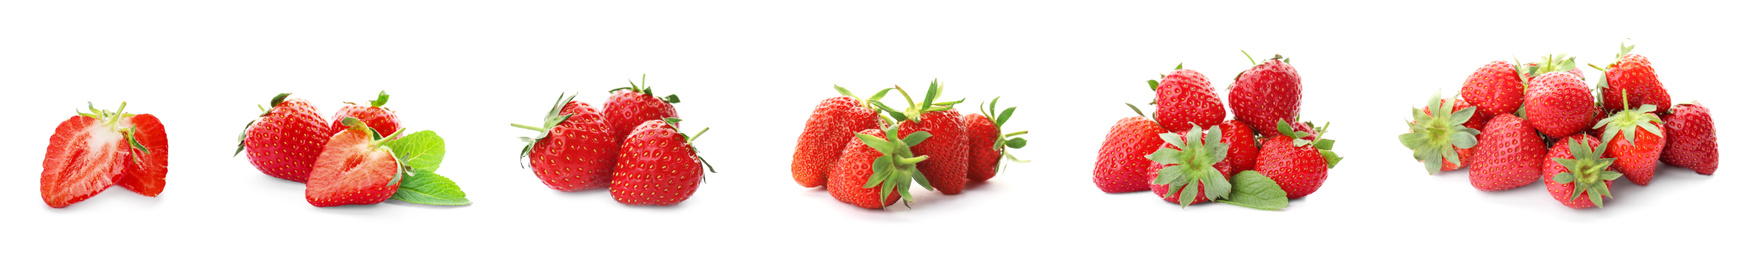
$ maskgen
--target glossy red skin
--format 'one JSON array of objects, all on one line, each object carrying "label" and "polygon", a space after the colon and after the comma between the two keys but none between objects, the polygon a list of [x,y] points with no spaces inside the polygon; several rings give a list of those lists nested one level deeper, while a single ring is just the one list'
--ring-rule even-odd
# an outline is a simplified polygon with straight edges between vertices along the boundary
[{"label": "glossy red skin", "polygon": [[[1618,110],[1636,108],[1648,104],[1661,108],[1669,107],[1673,104],[1670,96],[1659,81],[1655,72],[1648,59],[1643,56],[1635,54],[1628,54],[1603,72],[1609,86],[1601,89],[1601,94],[1604,100],[1602,107],[1606,110]],[[1626,106],[1621,102],[1625,99]],[[1624,90],[1626,94],[1623,99]]]},{"label": "glossy red skin", "polygon": [[1194,70],[1183,69],[1174,71],[1163,77],[1156,91],[1156,107],[1155,116],[1158,122],[1166,129],[1190,129],[1196,124],[1204,129],[1220,124],[1225,116],[1225,109],[1221,100],[1212,88],[1209,80],[1202,74]]},{"label": "glossy red skin", "polygon": [[150,114],[140,114],[124,119],[127,123],[122,127],[133,127],[135,132],[134,137],[138,143],[147,148],[147,152],[141,152],[130,147],[128,159],[121,163],[125,165],[123,173],[115,184],[145,196],[155,197],[162,192],[166,184],[165,178],[168,172],[169,152],[169,146],[164,126],[157,117]]},{"label": "glossy red skin", "polygon": [[305,194],[309,204],[318,207],[331,207],[335,206],[377,204],[389,199],[395,192],[399,186],[394,180],[398,175],[399,163],[390,151],[371,146],[372,134],[362,130],[346,130],[335,135],[325,144],[325,148],[315,163],[316,166],[309,177]]},{"label": "glossy red skin", "polygon": [[1671,109],[1672,113],[1661,116],[1665,124],[1666,136],[1669,136],[1660,159],[1667,164],[1691,169],[1702,175],[1712,175],[1719,166],[1719,154],[1715,128],[1710,114],[1706,108],[1699,104],[1678,104]]},{"label": "glossy red skin", "polygon": [[798,138],[791,165],[792,176],[799,185],[808,188],[820,187],[826,185],[828,174],[841,154],[843,146],[859,131],[870,129],[878,129],[877,113],[863,105],[863,100],[853,97],[841,96],[824,99],[814,109]]},{"label": "glossy red skin", "polygon": [[[1473,154],[1473,148],[1466,149],[1458,148],[1457,151],[1459,159],[1462,165],[1450,162],[1446,160],[1442,163],[1441,171],[1449,171],[1459,169],[1465,165],[1472,164]],[[1481,130],[1485,125],[1485,119],[1478,115],[1474,115],[1469,121],[1464,123],[1464,126],[1472,129]],[[1455,99],[1452,113],[1456,113],[1473,106],[1471,103],[1461,99]],[[1428,116],[1433,115],[1428,107],[1420,109]]]},{"label": "glossy red skin", "polygon": [[[1611,138],[1605,156],[1616,159],[1612,168],[1621,173],[1629,180],[1636,184],[1643,186],[1648,185],[1655,173],[1656,168],[1668,137],[1666,132],[1664,136],[1636,127],[1634,140],[1630,143],[1623,133],[1617,133]],[[1616,129],[1608,129],[1605,131],[1613,131]],[[1662,125],[1659,129],[1664,129]]]},{"label": "glossy red skin", "polygon": [[920,121],[907,120],[900,122],[901,128],[898,138],[903,138],[917,132],[928,132],[933,136],[910,148],[915,155],[928,155],[929,159],[917,164],[917,168],[923,173],[933,188],[941,193],[951,195],[961,193],[966,186],[969,157],[969,144],[965,126],[961,121],[959,111],[952,110],[927,112],[920,115]]},{"label": "glossy red skin", "polygon": [[245,144],[248,159],[260,172],[273,177],[299,182],[306,182],[316,160],[333,133],[329,125],[309,102],[302,99],[290,99],[271,109],[270,113],[261,117],[247,129]]},{"label": "glossy red skin", "polygon": [[546,186],[559,191],[576,191],[609,187],[620,149],[615,136],[591,105],[577,101],[570,101],[559,111],[559,115],[568,114],[572,116],[548,131],[547,137],[536,142],[528,157],[534,173]]},{"label": "glossy red skin", "polygon": [[1260,148],[1252,128],[1245,123],[1234,119],[1225,121],[1219,125],[1219,129],[1223,132],[1223,142],[1229,145],[1228,153],[1226,162],[1229,162],[1231,171],[1226,173],[1231,174],[1243,171],[1254,170],[1254,165],[1259,153]]},{"label": "glossy red skin", "polygon": [[629,205],[652,205],[661,206],[678,204],[692,196],[704,179],[703,167],[685,137],[670,127],[645,129],[632,133],[623,145],[613,175],[610,191],[616,201]]},{"label": "glossy red skin", "polygon": [[1144,156],[1152,153],[1165,142],[1157,136],[1168,131],[1147,117],[1135,116],[1119,120],[1110,130],[1100,148],[1093,172],[1093,180],[1099,189],[1107,193],[1117,193],[1145,191],[1150,189],[1149,182],[1144,181],[1143,170],[1155,163]]},{"label": "glossy red skin", "polygon": [[[74,116],[59,124],[50,139],[43,162],[40,191],[45,203],[53,208],[61,208],[85,200],[105,190],[120,178],[126,166],[120,162],[128,157],[130,147],[125,140],[94,140],[87,131],[106,131],[94,117]],[[103,151],[88,151],[89,142],[114,142],[115,145],[105,146]]]},{"label": "glossy red skin", "polygon": [[1290,122],[1295,122],[1300,112],[1302,86],[1300,77],[1295,69],[1289,64],[1279,60],[1270,60],[1239,74],[1229,90],[1229,102],[1230,110],[1235,112],[1237,120],[1246,122],[1259,133],[1277,133],[1277,124],[1281,119]]},{"label": "glossy red skin", "polygon": [[[874,174],[873,163],[875,159],[879,158],[882,154],[855,138],[854,133],[841,150],[840,156],[833,167],[827,185],[829,193],[837,200],[863,208],[874,209],[879,209],[895,204],[902,196],[898,193],[892,193],[883,201],[880,197],[882,185],[868,188],[863,187]],[[857,133],[878,137],[882,137],[884,133],[874,128]]]},{"label": "glossy red skin", "polygon": [[1298,199],[1309,195],[1318,190],[1327,178],[1327,161],[1313,145],[1307,145],[1300,147],[1294,146],[1294,139],[1288,136],[1275,136],[1264,142],[1256,163],[1256,169],[1264,175],[1273,180],[1286,192],[1288,199]]},{"label": "glossy red skin", "polygon": [[997,173],[997,167],[1002,157],[1002,149],[995,149],[1000,133],[998,128],[991,119],[981,114],[964,114],[961,119],[967,132],[969,159],[967,177],[971,182],[982,182],[993,178]]},{"label": "glossy red skin", "polygon": [[1470,77],[1466,79],[1460,92],[1462,98],[1477,106],[1477,116],[1482,120],[1488,120],[1497,115],[1515,113],[1523,102],[1524,94],[1524,84],[1513,64],[1505,61],[1493,61],[1477,69]]},{"label": "glossy red skin", "polygon": [[[1147,182],[1151,182],[1151,193],[1156,196],[1168,202],[1175,203],[1179,203],[1179,199],[1184,196],[1191,196],[1195,198],[1193,205],[1210,201],[1205,195],[1205,185],[1196,183],[1188,185],[1198,185],[1196,194],[1183,194],[1179,189],[1174,196],[1165,196],[1171,190],[1171,185],[1162,185],[1154,184],[1155,179],[1158,177],[1158,172],[1165,167],[1176,165],[1174,164],[1168,165],[1152,162],[1151,166],[1146,168]],[[1229,160],[1224,160],[1213,165],[1224,177],[1225,181],[1231,179],[1234,174]],[[1171,144],[1165,142],[1160,148],[1166,148],[1180,150]],[[1184,135],[1182,140],[1185,141]]]},{"label": "glossy red skin", "polygon": [[1508,114],[1501,114],[1489,121],[1484,131],[1478,136],[1479,142],[1473,150],[1474,160],[1470,167],[1471,184],[1478,190],[1487,191],[1495,191],[1511,189],[1530,184],[1541,178],[1541,169],[1547,151],[1542,139],[1533,128],[1516,116]]},{"label": "glossy red skin", "polygon": [[[1559,183],[1554,181],[1553,176],[1559,173],[1569,174],[1567,167],[1549,159],[1544,162],[1544,173],[1542,179],[1549,193],[1558,201],[1567,207],[1579,209],[1594,207],[1594,203],[1590,200],[1588,192],[1580,192],[1575,199],[1569,200],[1575,187],[1574,183]],[[1567,137],[1558,141],[1548,152],[1547,158],[1557,158],[1576,159],[1571,153],[1568,140],[1572,139],[1584,143],[1589,147],[1595,148],[1602,143],[1595,138],[1582,133],[1577,135]],[[1604,181],[1606,186],[1613,187],[1612,181]]]},{"label": "glossy red skin", "polygon": [[1550,72],[1534,79],[1525,96],[1523,109],[1527,118],[1525,122],[1551,138],[1562,138],[1584,132],[1602,118],[1596,117],[1599,110],[1590,89],[1580,77],[1564,72]]},{"label": "glossy red skin", "polygon": [[329,127],[331,136],[341,132],[348,128],[343,125],[343,119],[350,117],[356,118],[360,120],[379,134],[383,136],[392,134],[401,128],[401,122],[397,116],[391,110],[380,107],[374,107],[358,105],[347,105],[336,112]]},{"label": "glossy red skin", "polygon": [[634,132],[634,128],[650,120],[659,120],[667,118],[679,118],[677,112],[671,104],[655,96],[647,95],[627,89],[616,91],[609,97],[604,106],[605,110],[602,114],[608,124],[612,129],[621,145],[629,134]]}]

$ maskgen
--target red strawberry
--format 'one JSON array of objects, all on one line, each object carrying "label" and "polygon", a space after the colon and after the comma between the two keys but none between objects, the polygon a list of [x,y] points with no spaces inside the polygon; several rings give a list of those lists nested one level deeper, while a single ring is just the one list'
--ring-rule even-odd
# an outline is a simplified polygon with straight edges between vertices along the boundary
[{"label": "red strawberry", "polygon": [[899,121],[901,133],[929,132],[932,136],[922,143],[911,148],[915,154],[926,155],[930,158],[918,165],[918,169],[924,174],[934,189],[942,193],[951,195],[961,193],[965,187],[968,179],[967,175],[970,151],[965,126],[960,117],[960,113],[951,106],[963,101],[935,102],[942,92],[942,88],[938,81],[933,81],[922,103],[915,102],[903,88],[895,87],[908,101],[907,111],[898,111],[884,105],[880,106]]},{"label": "red strawberry", "polygon": [[[354,119],[345,119],[345,130],[334,135],[325,143],[324,150],[319,156],[311,173],[305,194],[308,202],[315,207],[326,207],[361,204],[376,204],[391,198],[399,187],[401,177],[400,162],[391,149],[385,146],[386,142],[393,139],[379,137],[364,122]],[[402,131],[394,131],[386,136],[397,136]]]},{"label": "red strawberry", "polygon": [[247,156],[250,162],[260,171],[270,176],[298,182],[306,182],[316,160],[330,138],[333,132],[314,106],[302,99],[285,99],[290,93],[282,93],[272,98],[270,108],[262,113],[258,119],[251,122],[240,136],[239,147],[234,154],[248,150]]},{"label": "red strawberry", "polygon": [[1229,89],[1229,102],[1230,110],[1235,112],[1236,119],[1246,122],[1259,133],[1276,133],[1278,120],[1295,122],[1300,111],[1302,85],[1300,77],[1297,72],[1284,57],[1277,55],[1272,59],[1267,60],[1239,74]]},{"label": "red strawberry", "polygon": [[1624,43],[1617,57],[1617,61],[1604,68],[1592,67],[1603,71],[1603,78],[1598,85],[1602,106],[1606,110],[1617,110],[1637,108],[1643,105],[1653,105],[1657,107],[1665,107],[1673,104],[1669,95],[1660,82],[1648,59],[1638,54],[1627,54],[1635,47]]},{"label": "red strawberry", "polygon": [[1590,90],[1581,78],[1564,72],[1550,72],[1531,80],[1531,84],[1525,96],[1523,108],[1527,123],[1549,137],[1560,138],[1585,132],[1597,119],[1598,108]]},{"label": "red strawberry", "polygon": [[1002,170],[997,167],[1002,159],[1006,158],[1012,161],[1021,162],[1028,162],[1019,159],[1008,153],[1008,149],[1019,149],[1025,146],[1027,141],[1019,136],[1027,133],[1027,131],[1021,131],[1004,134],[1000,134],[1002,125],[1009,120],[1016,108],[1011,106],[998,113],[995,106],[999,97],[992,100],[987,108],[986,103],[980,103],[981,114],[967,114],[962,117],[964,127],[967,131],[969,156],[967,176],[972,182],[983,182],[993,177]]},{"label": "red strawberry", "polygon": [[[1144,156],[1154,153],[1164,142],[1158,135],[1168,131],[1155,122],[1139,113],[1139,116],[1123,118],[1113,125],[1100,148],[1093,172],[1093,182],[1105,193],[1119,193],[1150,190],[1149,182],[1145,181],[1143,174],[1154,163]],[[1139,111],[1136,107],[1132,106],[1135,112]]]},{"label": "red strawberry", "polygon": [[1719,154],[1715,128],[1710,114],[1706,108],[1697,102],[1686,104],[1678,104],[1671,109],[1671,113],[1660,117],[1665,123],[1666,136],[1669,136],[1661,158],[1664,163],[1691,169],[1703,175],[1711,175],[1719,166]]},{"label": "red strawberry", "polygon": [[1460,93],[1463,98],[1476,106],[1478,111],[1476,115],[1484,120],[1500,114],[1506,114],[1515,113],[1522,103],[1525,85],[1517,69],[1513,64],[1503,61],[1493,61],[1480,68],[1469,77],[1464,83]]},{"label": "red strawberry", "polygon": [[[1443,171],[1448,171],[1457,169],[1464,165],[1469,165],[1472,157],[1471,152],[1478,142],[1477,136],[1482,133],[1466,124],[1474,120],[1477,107],[1466,106],[1455,99],[1441,99],[1441,93],[1436,93],[1427,100],[1428,104],[1423,108],[1413,109],[1414,120],[1409,123],[1409,133],[1401,134],[1399,138],[1403,145],[1413,151],[1414,158],[1422,162],[1429,175]],[[1435,114],[1431,111],[1449,111]]]},{"label": "red strawberry", "polygon": [[1530,184],[1542,177],[1541,170],[1546,151],[1545,145],[1534,129],[1520,118],[1509,114],[1500,114],[1492,119],[1478,137],[1478,141],[1473,150],[1474,161],[1470,166],[1471,184],[1477,189],[1484,191],[1497,191],[1515,188]]},{"label": "red strawberry", "polygon": [[[691,197],[705,178],[703,171],[708,164],[703,162],[692,142],[706,131],[707,127],[695,136],[688,136],[676,131],[678,125],[669,123],[664,127],[648,128],[632,133],[621,147],[610,190],[615,200],[628,205],[675,205]],[[678,118],[669,118],[665,120],[656,120],[650,121],[677,122]],[[715,172],[713,168],[709,168],[711,172]]]},{"label": "red strawberry", "polygon": [[1327,171],[1335,166],[1343,158],[1336,155],[1331,149],[1335,141],[1328,139],[1320,139],[1320,134],[1325,134],[1327,126],[1322,127],[1314,137],[1307,133],[1294,131],[1288,123],[1281,121],[1277,129],[1281,135],[1273,137],[1264,143],[1257,159],[1255,169],[1276,182],[1286,193],[1288,199],[1296,199],[1304,197],[1318,190],[1327,177]]},{"label": "red strawberry", "polygon": [[[1202,203],[1223,197],[1230,192],[1232,170],[1227,158],[1230,145],[1223,143],[1223,131],[1214,126],[1204,132],[1198,127],[1193,127],[1184,134],[1178,133],[1165,133],[1158,136],[1166,142],[1155,153],[1144,156],[1154,162],[1146,172],[1151,185],[1152,193],[1171,203],[1178,203],[1184,207],[1196,203]],[[1208,184],[1212,189],[1207,190]]]},{"label": "red strawberry", "polygon": [[[835,89],[845,95],[825,99],[815,107],[798,139],[791,166],[792,175],[797,183],[808,188],[824,186],[827,180],[827,174],[840,156],[843,146],[854,137],[855,132],[867,129],[875,129],[879,127],[880,116],[865,100],[855,96],[846,89],[835,85]],[[891,89],[885,89],[866,100],[871,101],[882,99]]]},{"label": "red strawberry", "polygon": [[1230,163],[1230,169],[1229,173],[1233,174],[1242,171],[1254,170],[1255,161],[1258,156],[1260,149],[1256,139],[1252,127],[1241,121],[1232,119],[1225,121],[1219,125],[1220,129],[1223,133],[1223,142],[1229,145],[1228,154],[1227,158]]},{"label": "red strawberry", "polygon": [[913,181],[926,188],[932,188],[925,179],[925,175],[918,171],[917,164],[928,159],[928,155],[914,155],[911,147],[922,143],[933,136],[926,132],[916,132],[902,138],[897,138],[901,133],[897,125],[887,128],[886,133],[876,129],[868,129],[856,134],[844,147],[839,158],[833,167],[827,186],[830,194],[839,201],[870,209],[880,209],[895,203],[903,196],[908,203],[913,200],[909,191]]},{"label": "red strawberry", "polygon": [[546,186],[561,191],[574,191],[609,187],[620,149],[615,136],[598,113],[589,104],[574,100],[574,95],[565,99],[561,94],[547,114],[541,127],[512,124],[513,126],[541,132],[538,137],[521,137],[527,143],[520,156],[528,158],[534,173]]},{"label": "red strawberry", "polygon": [[631,86],[614,89],[604,106],[605,110],[602,114],[607,123],[617,138],[619,144],[623,143],[635,127],[647,121],[679,117],[672,104],[681,102],[676,95],[668,95],[663,98],[655,96],[651,87],[646,85],[646,75],[643,76],[643,84],[639,85],[635,82],[630,82]]},{"label": "red strawberry", "polygon": [[[402,129],[400,121],[394,112],[381,106],[389,101],[389,96],[383,90],[375,100],[369,101],[370,106],[363,106],[351,103],[336,112],[330,127],[331,130],[330,135],[344,131],[347,127],[343,125],[343,120],[350,117],[357,118],[365,123],[378,134],[385,135],[396,131]],[[389,136],[395,138],[395,136]]]},{"label": "red strawberry", "polygon": [[1609,189],[1613,180],[1622,176],[1617,172],[1606,170],[1615,160],[1603,157],[1605,146],[1595,138],[1585,134],[1578,134],[1557,142],[1548,154],[1549,161],[1544,162],[1544,184],[1553,197],[1567,207],[1576,208],[1602,207],[1602,197],[1612,197]]},{"label": "red strawberry", "polygon": [[1155,116],[1158,122],[1166,129],[1185,129],[1197,125],[1201,127],[1210,127],[1221,123],[1225,115],[1224,105],[1213,89],[1209,80],[1202,74],[1194,70],[1182,69],[1182,65],[1178,65],[1175,71],[1163,76],[1160,82],[1153,80],[1149,82],[1152,88],[1156,93],[1156,107]]},{"label": "red strawberry", "polygon": [[143,149],[130,150],[130,155],[125,164],[124,173],[115,181],[118,185],[145,196],[155,197],[162,192],[166,183],[165,178],[168,172],[169,154],[169,144],[164,126],[157,117],[150,114],[141,114],[130,116],[125,115],[126,119],[119,123],[120,127],[133,129],[132,137]]},{"label": "red strawberry", "polygon": [[1663,127],[1664,123],[1660,117],[1653,113],[1655,106],[1648,104],[1635,109],[1622,110],[1598,122],[1594,127],[1604,129],[1601,134],[1601,141],[1608,143],[1607,157],[1615,158],[1614,169],[1624,174],[1626,178],[1638,185],[1648,185],[1655,172],[1657,163],[1662,152],[1668,136]]},{"label": "red strawberry", "polygon": [[[60,123],[51,138],[44,157],[40,191],[45,203],[53,208],[60,208],[85,200],[109,188],[114,182],[129,182],[129,187],[144,195],[156,196],[164,185],[165,163],[163,159],[167,152],[164,141],[163,126],[157,124],[157,119],[148,114],[136,115],[124,113],[125,103],[115,112],[90,108],[91,113],[82,112]],[[129,174],[140,174],[143,176],[124,176]]]}]

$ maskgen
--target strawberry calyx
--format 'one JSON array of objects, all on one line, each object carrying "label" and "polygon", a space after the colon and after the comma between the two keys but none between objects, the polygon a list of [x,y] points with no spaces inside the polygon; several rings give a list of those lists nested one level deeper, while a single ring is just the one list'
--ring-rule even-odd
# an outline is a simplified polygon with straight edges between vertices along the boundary
[{"label": "strawberry calyx", "polygon": [[[646,73],[642,77],[642,81],[640,85],[634,81],[629,81],[631,87],[621,87],[610,90],[609,93],[615,93],[620,90],[630,90],[648,96],[655,97],[651,86],[646,85]],[[656,97],[667,103],[679,103],[680,99],[675,95],[669,95],[664,97]]]},{"label": "strawberry calyx", "polygon": [[859,133],[855,136],[865,144],[881,154],[873,163],[873,173],[862,188],[881,188],[880,200],[884,206],[888,199],[895,192],[899,193],[909,206],[910,202],[914,201],[909,191],[913,182],[929,190],[934,190],[922,172],[917,169],[916,164],[928,159],[930,155],[914,155],[910,148],[931,137],[930,133],[923,131],[915,132],[902,139],[896,138],[899,133],[900,124],[895,124],[884,130],[885,137],[879,137]]},{"label": "strawberry calyx", "polygon": [[1183,207],[1193,204],[1200,185],[1206,186],[1203,196],[1209,200],[1215,200],[1227,197],[1232,188],[1228,180],[1213,165],[1223,161],[1227,158],[1229,145],[1222,142],[1222,131],[1216,126],[1203,130],[1196,125],[1186,133],[1161,133],[1159,137],[1176,148],[1161,148],[1145,157],[1166,167],[1157,171],[1157,175],[1151,184],[1160,185],[1170,185],[1171,189],[1163,197],[1173,197],[1179,194],[1184,194],[1177,200]]},{"label": "strawberry calyx", "polygon": [[98,109],[90,102],[88,102],[88,112],[83,112],[76,109],[76,113],[83,116],[92,118],[101,123],[111,131],[121,133],[134,150],[143,154],[151,154],[150,150],[138,142],[136,135],[135,127],[121,127],[120,124],[122,119],[133,117],[135,114],[124,113],[127,103],[123,101],[116,111],[102,110]]},{"label": "strawberry calyx", "polygon": [[[1332,123],[1325,123],[1323,127],[1319,128],[1315,128],[1316,134],[1313,141],[1306,139],[1310,133],[1294,131],[1291,125],[1282,119],[1278,123],[1277,129],[1281,134],[1292,138],[1294,147],[1314,146],[1327,162],[1330,169],[1336,166],[1339,161],[1344,158],[1339,156],[1331,150],[1335,140],[1321,138],[1328,130]],[[1304,122],[1313,128],[1313,124]]]},{"label": "strawberry calyx", "polygon": [[880,108],[898,121],[910,120],[916,122],[920,121],[921,115],[928,112],[945,111],[953,109],[953,105],[964,102],[964,99],[955,101],[937,102],[942,92],[942,86],[938,80],[933,80],[930,85],[924,98],[922,103],[914,101],[910,95],[902,88],[896,85],[893,87],[905,98],[908,103],[906,111],[900,111],[892,108],[879,101],[871,100],[870,103]]},{"label": "strawberry calyx", "polygon": [[[259,118],[269,115],[275,107],[277,107],[286,100],[286,98],[292,93],[280,93],[272,98],[269,108],[265,108],[261,105],[257,105],[261,112]],[[242,152],[246,148],[245,143],[249,130],[257,121],[254,119],[248,123],[238,136],[238,144],[234,155],[235,157]]]},{"label": "strawberry calyx", "polygon": [[[1592,128],[1605,128],[1600,139],[1604,142],[1610,142],[1618,132],[1624,135],[1627,142],[1633,144],[1635,139],[1636,129],[1642,129],[1656,136],[1662,137],[1664,133],[1661,127],[1663,123],[1662,119],[1653,112],[1657,109],[1656,105],[1647,104],[1634,108],[1621,110],[1597,122]],[[1626,101],[1626,92],[1623,91],[1623,107],[1629,107]]]},{"label": "strawberry calyx", "polygon": [[[1027,134],[1029,132],[1024,130],[1005,134],[1001,134],[994,140],[992,149],[996,151],[1000,151],[1003,156],[1011,161],[1021,163],[1028,163],[1028,160],[1022,160],[1009,153],[1009,150],[1023,148],[1028,143],[1025,139],[1018,136]],[[997,133],[1003,133],[1002,127],[1011,117],[1017,107],[1009,107],[1000,112],[996,111],[996,104],[1001,97],[996,97],[988,103],[982,102],[979,107],[980,113],[992,121]],[[995,171],[1001,172],[1008,167],[1006,163]]]},{"label": "strawberry calyx", "polygon": [[1568,138],[1568,146],[1574,159],[1562,158],[1551,158],[1553,162],[1563,166],[1568,170],[1551,176],[1554,182],[1564,184],[1573,184],[1574,188],[1568,200],[1574,200],[1584,193],[1597,207],[1602,208],[1602,199],[1606,197],[1613,198],[1606,182],[1622,177],[1621,173],[1609,169],[1616,159],[1603,157],[1608,147],[1608,142],[1604,142],[1593,148],[1588,146],[1588,142],[1580,142],[1579,139]]},{"label": "strawberry calyx", "polygon": [[1400,135],[1399,139],[1403,145],[1413,151],[1414,158],[1423,162],[1428,174],[1436,174],[1441,172],[1444,162],[1463,165],[1456,150],[1473,148],[1478,142],[1477,137],[1481,132],[1463,125],[1472,118],[1476,108],[1471,106],[1460,111],[1454,111],[1456,99],[1441,99],[1441,93],[1435,93],[1428,100],[1425,110],[1431,111],[1430,116],[1419,108],[1413,108],[1412,113],[1413,121],[1409,122],[1410,132]]},{"label": "strawberry calyx", "polygon": [[574,115],[575,114],[559,114],[566,104],[574,99],[576,95],[569,95],[565,99],[564,94],[560,94],[553,106],[547,113],[544,119],[544,123],[538,127],[519,124],[510,124],[511,126],[524,129],[538,131],[539,135],[532,137],[520,137],[520,140],[528,144],[523,147],[523,149],[520,154],[520,158],[525,158],[529,156],[536,143],[548,137],[550,130],[554,128]]},{"label": "strawberry calyx", "polygon": [[1569,72],[1576,68],[1576,58],[1564,53],[1559,54],[1552,54],[1543,57],[1542,61],[1538,63],[1523,63],[1518,60],[1518,70],[1520,78],[1527,86],[1529,80],[1550,72]]},{"label": "strawberry calyx", "polygon": [[862,105],[863,106],[872,110],[878,110],[878,107],[874,104],[884,97],[891,91],[895,88],[884,88],[875,94],[865,98],[852,93],[851,91],[835,84],[833,88],[843,95],[859,99],[864,101]]}]

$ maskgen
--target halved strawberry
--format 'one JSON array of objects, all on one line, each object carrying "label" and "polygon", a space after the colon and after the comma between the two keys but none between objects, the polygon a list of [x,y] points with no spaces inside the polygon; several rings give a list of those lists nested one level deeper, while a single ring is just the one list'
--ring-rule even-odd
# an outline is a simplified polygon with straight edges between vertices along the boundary
[{"label": "halved strawberry", "polygon": [[[306,193],[307,201],[313,206],[326,207],[356,204],[376,204],[391,198],[400,186],[400,162],[394,155],[391,149],[384,146],[386,142],[394,139],[384,138],[356,118],[344,118],[347,129],[332,136],[316,160],[315,166],[308,179]],[[390,135],[395,136],[402,132],[401,130]]]},{"label": "halved strawberry", "polygon": [[145,196],[155,197],[162,192],[166,183],[165,178],[168,171],[169,153],[168,142],[164,127],[156,116],[149,114],[140,114],[128,118],[122,121],[121,126],[133,129],[133,139],[146,149],[131,152],[122,174],[116,184]]},{"label": "halved strawberry", "polygon": [[115,112],[90,108],[90,113],[83,112],[62,122],[55,131],[46,150],[41,178],[41,194],[46,204],[52,207],[61,208],[84,200],[103,191],[122,178],[133,153],[143,153],[147,151],[133,137],[136,129],[130,127],[126,120],[134,116],[120,112],[127,107],[125,103]]}]

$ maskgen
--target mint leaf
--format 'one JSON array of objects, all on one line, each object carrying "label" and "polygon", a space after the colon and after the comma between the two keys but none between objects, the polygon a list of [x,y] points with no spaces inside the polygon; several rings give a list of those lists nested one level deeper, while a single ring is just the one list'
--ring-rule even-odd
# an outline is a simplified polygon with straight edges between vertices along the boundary
[{"label": "mint leaf", "polygon": [[465,198],[466,194],[451,180],[443,176],[430,172],[418,170],[411,170],[412,176],[403,178],[398,189],[391,198],[412,203],[421,204],[451,206],[458,206],[472,204],[469,200]]},{"label": "mint leaf", "polygon": [[1287,194],[1271,179],[1255,171],[1244,171],[1234,175],[1230,181],[1233,187],[1227,200],[1219,200],[1219,202],[1263,210],[1279,210],[1288,206]]},{"label": "mint leaf", "polygon": [[404,167],[413,171],[427,172],[432,173],[437,172],[445,153],[445,141],[432,131],[426,130],[404,136],[398,139],[389,142],[385,145],[391,148],[397,158],[402,162]]}]

